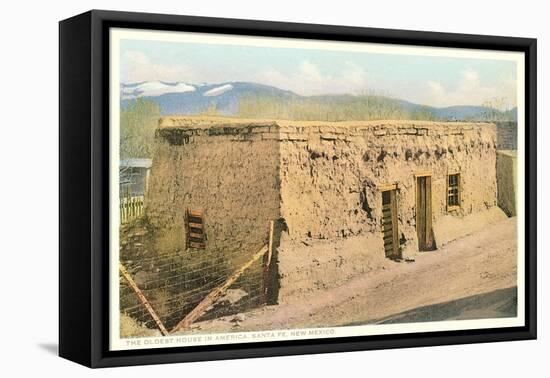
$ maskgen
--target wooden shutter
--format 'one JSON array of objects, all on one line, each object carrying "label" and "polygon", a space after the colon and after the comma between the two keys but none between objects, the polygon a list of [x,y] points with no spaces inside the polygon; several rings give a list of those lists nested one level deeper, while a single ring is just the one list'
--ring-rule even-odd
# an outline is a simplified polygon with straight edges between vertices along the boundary
[{"label": "wooden shutter", "polygon": [[204,214],[203,210],[187,210],[185,220],[186,218],[186,231],[187,247],[190,248],[204,249],[206,246],[205,221]]},{"label": "wooden shutter", "polygon": [[386,257],[393,258],[400,258],[397,213],[397,194],[395,189],[382,191],[382,225],[384,242],[384,246]]}]

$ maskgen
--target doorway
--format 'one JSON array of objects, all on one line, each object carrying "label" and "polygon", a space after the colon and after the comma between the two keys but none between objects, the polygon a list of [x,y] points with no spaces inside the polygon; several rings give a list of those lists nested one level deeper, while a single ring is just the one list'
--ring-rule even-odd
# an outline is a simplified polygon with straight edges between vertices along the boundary
[{"label": "doorway", "polygon": [[419,251],[430,251],[435,249],[435,245],[432,227],[432,205],[431,182],[431,176],[429,175],[416,176],[416,225],[419,247]]},{"label": "doorway", "polygon": [[382,191],[382,225],[383,235],[385,254],[387,258],[396,259],[400,259],[401,257],[399,249],[398,227],[397,216],[397,202],[396,189]]}]

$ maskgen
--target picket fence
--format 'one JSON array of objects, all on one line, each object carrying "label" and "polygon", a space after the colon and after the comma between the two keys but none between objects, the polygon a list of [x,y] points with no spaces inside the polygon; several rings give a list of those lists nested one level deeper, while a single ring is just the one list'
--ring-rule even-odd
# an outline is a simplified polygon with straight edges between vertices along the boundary
[{"label": "picket fence", "polygon": [[120,198],[120,221],[122,224],[127,223],[140,217],[144,214],[144,196],[128,196]]}]

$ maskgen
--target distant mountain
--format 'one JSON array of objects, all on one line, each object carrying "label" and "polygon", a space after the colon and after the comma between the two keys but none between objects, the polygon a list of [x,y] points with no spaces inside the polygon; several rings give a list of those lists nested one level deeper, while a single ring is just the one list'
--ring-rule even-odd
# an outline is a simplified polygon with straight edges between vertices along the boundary
[{"label": "distant mountain", "polygon": [[262,84],[243,82],[229,82],[217,84],[206,84],[196,85],[185,83],[174,83],[158,81],[129,84],[122,84],[120,89],[121,97],[121,105],[124,109],[129,103],[139,97],[157,102],[162,115],[179,114],[199,114],[214,110],[218,114],[229,116],[238,115],[241,98],[268,99],[273,103],[285,104],[298,102],[319,107],[327,106],[333,109],[335,105],[346,109],[357,105],[358,100],[375,104],[374,106],[380,106],[414,115],[421,118],[426,117],[431,119],[457,121],[462,120],[484,120],[494,118],[512,120],[517,120],[517,109],[512,109],[505,112],[500,112],[490,108],[481,106],[465,106],[435,107],[416,104],[403,100],[377,96],[360,97],[351,95],[337,95],[301,96],[289,91]]},{"label": "distant mountain", "polygon": [[449,106],[451,107],[433,108],[436,118],[446,120],[478,120],[491,119],[492,114],[497,112],[499,116],[499,118],[509,120],[517,121],[517,108],[502,112],[499,112],[491,108],[482,106]]},{"label": "distant mountain", "polygon": [[248,96],[266,96],[282,98],[299,97],[292,92],[283,90],[270,86],[255,83],[237,82],[223,83],[214,85],[210,84],[195,85],[180,83],[151,82],[134,84],[121,84],[121,100],[123,109],[131,101],[138,97],[153,100],[159,104],[162,115],[177,114],[198,114],[206,111],[211,108],[215,108],[218,113],[229,116],[234,115],[238,112],[240,98]]}]

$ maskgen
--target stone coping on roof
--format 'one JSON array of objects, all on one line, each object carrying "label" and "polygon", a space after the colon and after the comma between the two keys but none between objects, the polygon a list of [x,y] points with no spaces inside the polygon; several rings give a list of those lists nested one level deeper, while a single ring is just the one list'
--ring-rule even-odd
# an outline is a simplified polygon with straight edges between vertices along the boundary
[{"label": "stone coping on roof", "polygon": [[486,133],[496,139],[496,126],[490,123],[470,122],[438,122],[407,120],[347,121],[339,122],[247,119],[215,117],[177,116],[169,116],[160,119],[156,135],[172,144],[178,145],[192,143],[197,136],[228,136],[238,141],[268,140],[291,141],[306,141],[315,139],[357,141],[364,137],[383,137],[387,135],[414,135],[418,136],[439,135],[479,135]]},{"label": "stone coping on roof", "polygon": [[450,122],[436,121],[410,120],[375,120],[363,121],[359,120],[353,121],[305,121],[283,120],[259,119],[250,119],[231,117],[180,116],[164,116],[159,119],[159,129],[179,128],[196,129],[204,129],[220,127],[232,127],[236,128],[257,127],[268,127],[273,126],[286,127],[291,126],[303,128],[314,127],[337,127],[350,128],[365,127],[365,128],[385,126],[408,126],[429,128],[434,127],[457,127],[479,125],[493,125],[492,123],[480,122],[448,121]]}]

